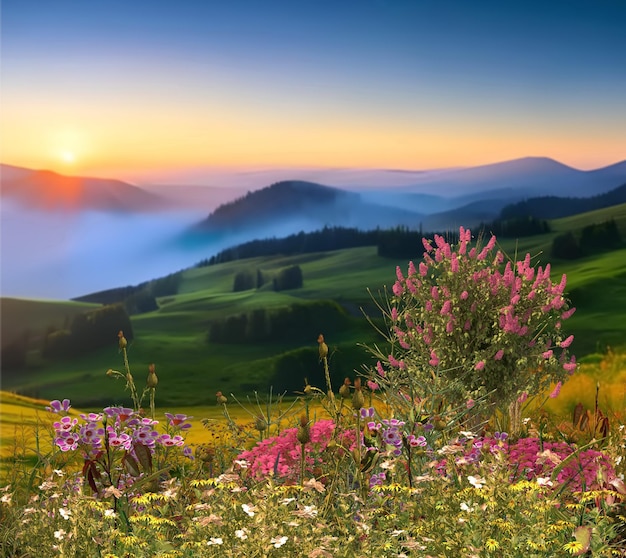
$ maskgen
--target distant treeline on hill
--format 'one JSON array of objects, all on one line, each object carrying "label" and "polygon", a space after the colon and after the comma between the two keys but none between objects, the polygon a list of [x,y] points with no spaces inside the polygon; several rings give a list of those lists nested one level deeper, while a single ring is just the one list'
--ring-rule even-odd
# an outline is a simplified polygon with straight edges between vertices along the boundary
[{"label": "distant treeline on hill", "polygon": [[535,197],[504,207],[501,211],[501,219],[508,220],[514,218],[518,218],[529,215],[538,219],[556,219],[594,210],[601,209],[626,202],[626,184],[603,194],[585,198],[570,198],[551,196]]},{"label": "distant treeline on hill", "polygon": [[[364,231],[354,228],[326,227],[321,230],[309,233],[300,232],[283,238],[271,238],[255,240],[226,249],[211,257],[197,263],[195,267],[203,267],[243,259],[281,255],[286,256],[300,254],[369,246],[376,246],[380,256],[394,258],[412,258],[421,254],[422,238],[433,238],[435,232],[428,233],[404,227]],[[521,237],[542,234],[550,231],[547,221],[525,216],[511,219],[498,219],[489,223],[483,223],[473,230],[474,234],[491,233],[503,237]],[[440,232],[450,241],[457,241],[459,232]]]}]

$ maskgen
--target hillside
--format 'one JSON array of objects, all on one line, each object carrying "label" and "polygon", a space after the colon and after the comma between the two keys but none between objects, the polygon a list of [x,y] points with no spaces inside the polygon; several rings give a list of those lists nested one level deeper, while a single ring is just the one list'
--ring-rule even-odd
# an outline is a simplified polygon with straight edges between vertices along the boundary
[{"label": "hillside", "polygon": [[531,198],[502,208],[501,218],[505,219],[516,217],[532,216],[541,219],[555,219],[626,203],[626,183],[604,194],[588,197],[568,197],[544,196]]},{"label": "hillside", "polygon": [[359,194],[347,192],[339,189],[303,181],[283,181],[250,193],[243,197],[219,207],[193,229],[194,233],[207,233],[249,230],[266,231],[295,229],[309,231],[332,226],[351,226],[363,229],[384,228],[401,224],[416,228],[422,215],[416,212],[364,202]]},{"label": "hillside", "polygon": [[100,305],[77,302],[21,299],[2,297],[0,300],[1,330],[0,334],[3,347],[11,344],[26,334],[31,337],[37,337],[43,334],[50,328],[60,328],[66,326],[75,315],[97,307]]}]

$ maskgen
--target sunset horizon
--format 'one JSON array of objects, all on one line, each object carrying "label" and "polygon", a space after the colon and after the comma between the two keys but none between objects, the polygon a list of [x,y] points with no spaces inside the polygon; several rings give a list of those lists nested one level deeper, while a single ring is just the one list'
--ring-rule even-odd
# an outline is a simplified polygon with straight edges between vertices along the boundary
[{"label": "sunset horizon", "polygon": [[0,159],[6,164],[82,176],[104,176],[134,181],[196,168],[341,168],[423,170],[484,165],[527,157],[547,157],[582,171],[601,168],[626,159],[625,75],[621,70],[626,42],[618,26],[626,15],[626,5],[619,2],[526,3],[522,6],[493,3],[378,1],[331,3],[269,1],[263,4],[242,0],[225,5],[190,1],[179,3],[153,2],[148,11],[135,4],[118,1],[81,5],[65,0],[46,6],[27,0],[2,4],[2,104],[0,120],[4,138]]}]

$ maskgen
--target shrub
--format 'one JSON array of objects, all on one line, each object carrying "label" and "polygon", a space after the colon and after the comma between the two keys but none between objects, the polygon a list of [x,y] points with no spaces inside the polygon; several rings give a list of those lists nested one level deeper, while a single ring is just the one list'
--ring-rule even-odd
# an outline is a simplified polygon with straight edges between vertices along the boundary
[{"label": "shrub", "polygon": [[541,393],[552,383],[561,382],[576,369],[575,358],[568,355],[568,348],[574,338],[563,331],[562,322],[574,312],[563,295],[566,283],[565,274],[558,284],[550,280],[550,265],[533,267],[529,253],[522,261],[506,261],[502,251],[494,252],[497,240],[493,235],[486,245],[471,246],[471,232],[461,227],[458,244],[452,246],[441,236],[435,235],[435,242],[424,239],[424,257],[417,267],[410,261],[407,277],[398,266],[392,295],[385,312],[390,333],[387,337],[392,347],[390,355],[374,351],[381,363],[378,368],[397,389],[403,384],[416,394],[430,393],[433,377],[447,383],[447,400],[457,405],[471,399],[484,398],[489,405],[505,409],[515,403],[522,393]]}]

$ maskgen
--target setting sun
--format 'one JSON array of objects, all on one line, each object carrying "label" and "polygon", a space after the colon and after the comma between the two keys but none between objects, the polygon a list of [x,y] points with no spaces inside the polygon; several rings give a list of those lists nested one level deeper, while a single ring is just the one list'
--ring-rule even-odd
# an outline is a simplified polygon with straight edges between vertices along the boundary
[{"label": "setting sun", "polygon": [[74,153],[70,151],[63,151],[61,154],[61,158],[64,163],[68,164],[72,164],[76,161],[76,157]]}]

